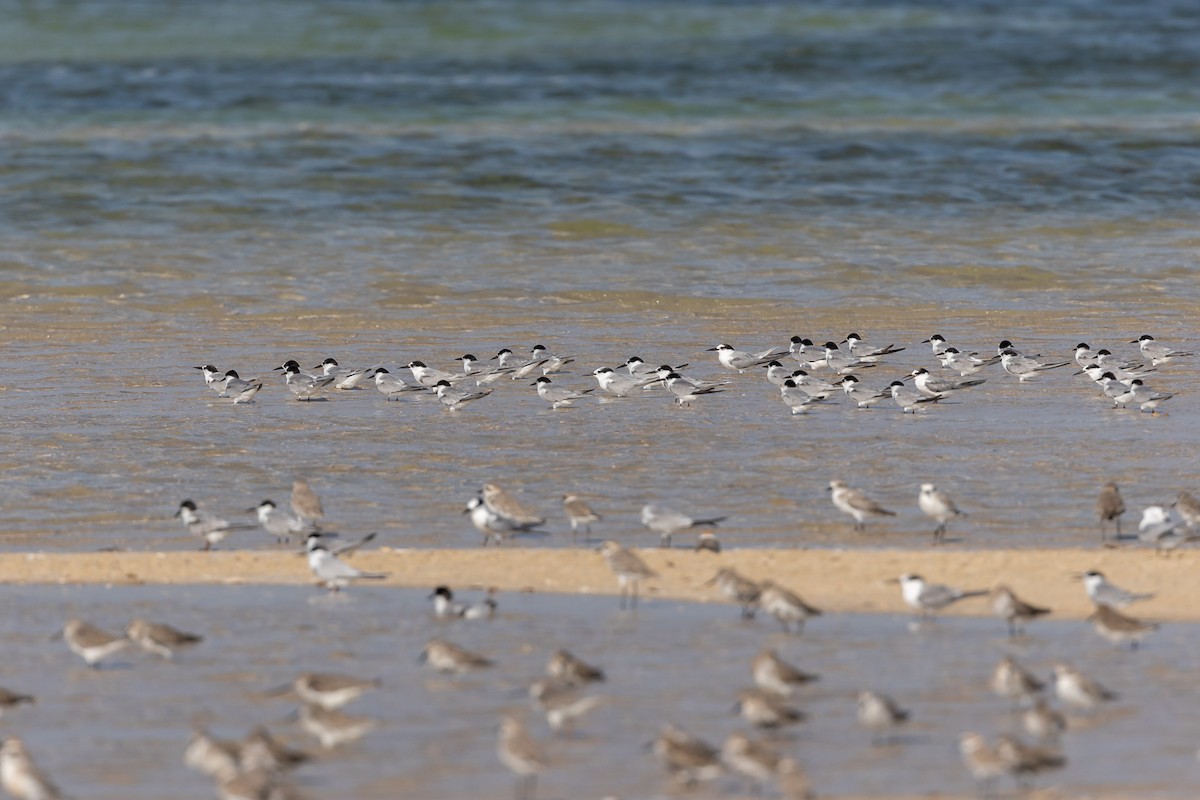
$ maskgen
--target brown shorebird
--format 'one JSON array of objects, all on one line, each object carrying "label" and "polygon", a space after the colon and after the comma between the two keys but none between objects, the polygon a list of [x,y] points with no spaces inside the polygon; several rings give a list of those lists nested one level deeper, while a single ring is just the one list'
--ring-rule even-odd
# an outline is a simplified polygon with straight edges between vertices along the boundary
[{"label": "brown shorebird", "polygon": [[1099,521],[1101,540],[1104,541],[1106,537],[1106,524],[1110,522],[1114,523],[1117,539],[1121,536],[1120,517],[1125,513],[1126,509],[1123,499],[1115,482],[1109,482],[1104,485],[1097,499],[1095,508]]},{"label": "brown shorebird", "polygon": [[1136,650],[1145,635],[1158,629],[1158,624],[1145,622],[1125,615],[1104,604],[1097,604],[1094,612],[1087,620],[1093,624],[1094,630],[1101,636],[1119,647],[1126,643],[1130,644],[1131,649]]},{"label": "brown shorebird", "polygon": [[1009,636],[1014,637],[1023,632],[1024,624],[1040,616],[1050,613],[1050,609],[1033,605],[1020,599],[1007,587],[1003,585],[998,585],[990,592],[989,596],[994,613],[1007,622]]},{"label": "brown shorebird", "polygon": [[612,540],[603,542],[598,551],[604,558],[617,579],[620,593],[620,608],[625,609],[628,594],[632,608],[636,610],[641,579],[658,577],[635,552],[625,548],[618,543]]}]

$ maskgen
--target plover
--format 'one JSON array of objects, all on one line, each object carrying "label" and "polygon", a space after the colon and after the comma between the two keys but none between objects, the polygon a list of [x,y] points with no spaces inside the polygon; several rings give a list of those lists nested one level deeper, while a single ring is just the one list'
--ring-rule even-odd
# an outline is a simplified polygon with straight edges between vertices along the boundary
[{"label": "plover", "polygon": [[1173,507],[1173,509],[1190,529],[1195,529],[1200,528],[1200,500],[1198,500],[1188,491],[1184,490],[1179,493]]},{"label": "plover", "polygon": [[814,800],[810,782],[806,773],[797,761],[790,757],[784,757],[778,763],[776,769],[776,776],[777,784],[783,800]]},{"label": "plover", "polygon": [[900,707],[892,698],[877,692],[867,690],[859,693],[857,702],[856,715],[858,723],[872,733],[872,744],[878,745],[888,741],[881,736],[895,727],[908,721],[910,717],[910,712]]},{"label": "plover", "polygon": [[552,678],[541,678],[533,682],[529,688],[529,695],[532,705],[544,714],[549,725],[556,734],[566,729],[576,720],[600,705],[604,700],[600,696],[583,694],[579,686]]},{"label": "plover", "polygon": [[646,504],[641,511],[641,519],[642,525],[652,532],[660,535],[660,544],[664,547],[670,547],[673,534],[697,527],[716,526],[727,517],[717,517],[701,519],[696,519],[676,511],[654,504]]},{"label": "plover", "polygon": [[1116,701],[1118,694],[1106,688],[1074,668],[1062,662],[1054,663],[1055,691],[1057,696],[1062,703],[1084,710],[1092,710],[1104,702]]},{"label": "plover", "polygon": [[490,659],[467,650],[446,640],[435,638],[428,641],[419,658],[420,663],[426,663],[436,671],[449,674],[460,675],[476,670],[493,666],[494,662]]},{"label": "plover", "polygon": [[325,708],[315,705],[303,704],[298,715],[299,724],[303,730],[318,740],[324,749],[331,749],[357,741],[376,727],[378,723],[373,719],[360,716],[353,716],[338,710]]},{"label": "plover", "polygon": [[182,631],[162,623],[155,623],[140,619],[135,619],[126,627],[126,637],[144,650],[167,659],[172,659],[176,651],[203,642],[203,636]]},{"label": "plover", "polygon": [[1023,667],[1011,656],[1004,656],[993,669],[989,685],[992,692],[1015,703],[1027,703],[1040,693],[1045,687],[1045,683]]},{"label": "plover", "polygon": [[756,688],[739,691],[736,709],[747,722],[756,727],[772,729],[804,721],[806,716],[803,712],[790,706],[776,693]]},{"label": "plover", "polygon": [[23,704],[35,704],[36,698],[31,695],[14,692],[4,688],[0,688],[0,717],[5,712],[15,708]]},{"label": "plover", "polygon": [[741,615],[743,619],[752,619],[757,611],[761,589],[757,583],[739,574],[734,568],[723,567],[708,581],[703,585],[708,586],[714,585],[721,593],[741,606]]},{"label": "plover", "polygon": [[895,512],[887,510],[869,498],[860,490],[849,487],[843,480],[832,480],[829,485],[829,489],[832,502],[841,511],[853,517],[855,521],[854,531],[865,531],[865,521],[867,517],[880,516],[895,516]]},{"label": "plover", "polygon": [[1149,633],[1158,629],[1159,625],[1138,620],[1123,614],[1105,604],[1097,604],[1093,614],[1088,618],[1097,634],[1118,646],[1128,643],[1133,650],[1137,649],[1142,638]]},{"label": "plover", "polygon": [[544,523],[546,519],[535,514],[511,494],[497,484],[489,482],[483,485],[482,492],[483,501],[490,511],[515,526],[525,528],[533,527]]},{"label": "plover", "polygon": [[1090,570],[1081,576],[1088,598],[1096,605],[1102,604],[1114,608],[1124,608],[1136,602],[1152,599],[1155,593],[1135,593],[1124,589],[1109,581],[1102,572],[1095,570]]},{"label": "plover", "polygon": [[453,592],[448,586],[442,585],[435,588],[428,598],[434,601],[434,616],[440,619],[465,619],[469,620],[490,619],[494,617],[498,605],[493,596],[493,591],[489,591],[488,596],[477,603],[463,603],[455,601]]},{"label": "plover", "polygon": [[999,585],[990,590],[989,598],[992,606],[993,612],[1007,623],[1009,636],[1014,637],[1023,632],[1024,624],[1042,615],[1051,613],[1050,609],[1033,605],[1020,599],[1007,586]]},{"label": "plover", "polygon": [[293,514],[302,520],[315,524],[324,518],[323,507],[319,498],[313,490],[305,478],[294,479],[290,500],[290,504]]},{"label": "plover", "polygon": [[0,784],[14,800],[56,800],[62,796],[59,790],[37,766],[29,755],[21,739],[13,736],[4,740],[0,748]]},{"label": "plover", "polygon": [[131,643],[127,637],[110,634],[90,624],[77,619],[67,620],[61,634],[69,648],[86,662],[89,667],[95,667],[104,659],[127,647]]},{"label": "plover", "polygon": [[1106,539],[1106,524],[1112,522],[1115,526],[1116,535],[1119,540],[1121,533],[1121,516],[1126,512],[1126,507],[1116,482],[1108,482],[1103,487],[1096,501],[1095,509],[1099,522],[1101,541]]},{"label": "plover", "polygon": [[671,723],[662,727],[653,744],[653,751],[676,783],[689,787],[699,781],[715,780],[723,773],[720,751],[707,742],[691,735]]},{"label": "plover", "polygon": [[609,567],[617,578],[620,594],[619,607],[624,610],[628,593],[632,609],[637,607],[640,580],[657,577],[657,573],[650,569],[636,553],[623,547],[619,543],[610,540],[602,543],[598,551],[605,559]]},{"label": "plover", "polygon": [[329,710],[337,709],[381,686],[380,679],[367,679],[332,673],[302,673],[288,685],[302,702]]},{"label": "plover", "polygon": [[751,661],[751,673],[756,686],[763,690],[787,697],[792,695],[797,687],[818,680],[818,675],[802,671],[779,657],[775,650],[768,648],[759,652]]},{"label": "plover", "polygon": [[603,518],[593,510],[588,503],[578,496],[573,494],[567,494],[562,497],[563,506],[571,525],[573,541],[576,538],[579,528],[583,527],[586,542],[591,539],[591,524],[599,521]]},{"label": "plover", "polygon": [[896,580],[901,586],[903,601],[923,617],[927,617],[960,600],[989,594],[988,590],[963,590],[945,585],[927,583],[920,575],[906,574]]},{"label": "plover", "polygon": [[539,746],[520,721],[515,716],[507,715],[501,718],[496,752],[501,763],[517,776],[516,800],[534,800],[537,776],[546,766],[546,761]]},{"label": "plover", "polygon": [[918,496],[918,504],[921,511],[928,516],[935,520],[938,524],[934,532],[934,544],[943,543],[946,528],[949,521],[959,516],[966,516],[965,512],[960,511],[951,498],[932,483],[922,483]]},{"label": "plover", "polygon": [[797,595],[770,580],[764,580],[759,584],[760,592],[758,600],[759,607],[779,621],[785,632],[791,632],[791,625],[795,624],[797,633],[802,633],[807,619],[811,617],[820,616],[822,612],[804,601]]},{"label": "plover", "polygon": [[729,735],[723,745],[721,752],[723,762],[733,771],[753,781],[756,785],[756,795],[763,795],[767,784],[773,781],[781,758],[773,747],[762,741],[752,739],[744,733],[736,732]]},{"label": "plover", "polygon": [[547,675],[565,683],[576,686],[594,682],[602,682],[606,680],[605,672],[601,669],[591,665],[564,649],[559,649],[551,656],[546,668]]}]

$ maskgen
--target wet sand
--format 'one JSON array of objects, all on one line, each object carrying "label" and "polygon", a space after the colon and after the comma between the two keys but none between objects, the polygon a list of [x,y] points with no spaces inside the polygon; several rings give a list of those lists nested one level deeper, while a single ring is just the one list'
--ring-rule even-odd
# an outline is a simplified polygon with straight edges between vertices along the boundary
[{"label": "wet sand", "polygon": [[[751,579],[770,578],[802,595],[808,602],[830,612],[905,613],[897,586],[886,581],[906,572],[919,573],[928,580],[967,589],[984,589],[1003,582],[1028,602],[1052,608],[1057,619],[1081,619],[1092,613],[1080,583],[1073,576],[1089,569],[1101,569],[1111,580],[1133,591],[1156,592],[1157,598],[1137,605],[1136,616],[1162,620],[1200,621],[1200,588],[1194,579],[1198,556],[1190,551],[1163,557],[1145,549],[913,550],[864,551],[741,549],[717,554],[651,548],[638,551],[659,576],[643,584],[642,597],[695,601],[720,601],[716,590],[705,585],[719,566],[733,567]],[[218,551],[196,552],[0,553],[0,583],[125,584],[303,584],[313,581],[304,559],[290,551]],[[366,583],[420,588],[444,583],[456,588],[493,587],[503,592],[523,591],[549,593],[616,594],[616,583],[601,556],[589,550],[536,549],[509,547],[452,550],[382,549],[361,552],[348,557],[359,568],[388,573],[387,581]],[[983,616],[992,613],[986,600],[968,599],[949,609],[947,613]]]}]

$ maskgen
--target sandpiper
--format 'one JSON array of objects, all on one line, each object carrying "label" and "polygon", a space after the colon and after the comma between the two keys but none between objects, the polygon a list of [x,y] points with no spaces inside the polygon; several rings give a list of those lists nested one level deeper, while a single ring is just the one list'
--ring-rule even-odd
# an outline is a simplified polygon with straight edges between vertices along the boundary
[{"label": "sandpiper", "polygon": [[791,696],[798,686],[818,680],[818,675],[802,671],[779,657],[775,650],[768,648],[759,652],[751,662],[751,671],[755,683],[760,689],[783,696]]},{"label": "sandpiper", "polygon": [[743,732],[735,732],[726,739],[721,752],[722,760],[732,770],[755,782],[758,796],[764,794],[766,785],[774,779],[780,759],[778,752],[765,742],[752,739]]},{"label": "sandpiper", "polygon": [[863,691],[858,694],[857,707],[857,722],[872,732],[872,744],[877,745],[887,743],[887,739],[880,737],[883,733],[907,721],[911,712],[901,708],[891,697],[872,691]]},{"label": "sandpiper", "polygon": [[694,547],[695,551],[702,552],[721,553],[721,544],[715,533],[711,531],[702,531],[698,533],[696,544]]},{"label": "sandpiper", "polygon": [[293,513],[302,520],[311,524],[315,524],[325,517],[320,499],[312,489],[307,480],[303,478],[294,480],[291,494],[290,503]]},{"label": "sandpiper", "polygon": [[1017,703],[1028,703],[1046,687],[1044,682],[1025,669],[1012,656],[1004,656],[993,670],[989,686],[994,694]]},{"label": "sandpiper", "polygon": [[77,619],[71,619],[64,626],[62,636],[71,650],[85,660],[88,666],[94,668],[105,658],[123,649],[131,643],[127,637],[112,635],[90,624]]},{"label": "sandpiper", "polygon": [[772,729],[804,721],[806,715],[799,710],[787,705],[780,696],[772,692],[756,688],[739,691],[736,708],[745,720],[756,727]]},{"label": "sandpiper", "polygon": [[1125,504],[1119,490],[1118,485],[1114,482],[1108,482],[1103,487],[1097,499],[1095,507],[1099,522],[1101,540],[1104,541],[1106,537],[1106,524],[1110,522],[1114,523],[1117,539],[1121,536],[1120,518],[1126,511]]},{"label": "sandpiper", "polygon": [[986,798],[990,793],[992,784],[1009,770],[995,751],[980,734],[973,732],[965,732],[959,736],[959,749],[964,764],[976,782],[981,796]]},{"label": "sandpiper", "polygon": [[569,727],[575,720],[597,707],[604,701],[600,696],[582,694],[579,686],[550,678],[543,678],[535,681],[529,686],[529,695],[532,705],[544,714],[549,725],[554,732],[558,733]]},{"label": "sandpiper", "polygon": [[996,738],[995,752],[1005,769],[1016,778],[1019,785],[1027,788],[1033,777],[1039,773],[1065,766],[1067,760],[1060,753],[1044,748],[1027,745],[1011,735],[1003,734]]},{"label": "sandpiper", "polygon": [[990,592],[989,596],[995,615],[1007,621],[1009,637],[1014,637],[1023,632],[1024,623],[1051,612],[1049,608],[1035,606],[1020,599],[1007,586],[998,585]]},{"label": "sandpiper", "polygon": [[663,725],[653,744],[653,752],[663,764],[675,782],[689,787],[699,781],[713,780],[721,775],[723,771],[720,751],[708,743],[671,724]]},{"label": "sandpiper", "polygon": [[770,580],[764,580],[760,584],[759,606],[767,613],[774,617],[779,621],[785,632],[791,632],[791,625],[795,624],[797,633],[802,633],[807,619],[811,617],[820,616],[822,611],[808,604],[797,595]]},{"label": "sandpiper", "polygon": [[958,516],[966,516],[965,512],[960,511],[951,498],[932,483],[922,483],[918,496],[918,506],[923,513],[935,520],[938,524],[934,532],[934,544],[941,544],[944,540],[945,532],[948,522]]},{"label": "sandpiper", "polygon": [[853,517],[855,521],[854,530],[860,532],[865,530],[865,519],[870,516],[895,516],[895,512],[885,509],[876,502],[870,499],[860,490],[849,487],[847,483],[841,480],[832,480],[829,485],[832,503],[840,510]]},{"label": "sandpiper", "polygon": [[13,736],[4,740],[0,748],[0,784],[9,795],[16,800],[56,800],[62,796],[59,790],[37,766],[30,757],[21,739]]},{"label": "sandpiper", "polygon": [[301,673],[288,686],[302,702],[329,710],[338,709],[382,685],[380,679],[366,679],[334,673]]},{"label": "sandpiper", "polygon": [[219,781],[233,779],[240,770],[240,745],[236,742],[216,739],[203,727],[195,726],[191,737],[184,751],[183,760],[185,765]]},{"label": "sandpiper", "polygon": [[317,739],[323,748],[330,749],[356,741],[364,736],[376,727],[376,721],[367,717],[353,716],[337,710],[326,709],[319,706],[306,704],[300,708],[298,719],[302,729]]},{"label": "sandpiper", "polygon": [[1065,717],[1057,711],[1049,707],[1045,700],[1037,698],[1032,707],[1025,710],[1021,716],[1022,727],[1031,736],[1041,741],[1055,742],[1067,728],[1067,723]]},{"label": "sandpiper", "polygon": [[430,640],[422,651],[419,661],[442,673],[461,675],[474,670],[493,666],[493,661],[481,655],[474,653],[448,641],[436,638]]},{"label": "sandpiper", "polygon": [[629,595],[631,608],[637,608],[640,580],[658,577],[635,552],[625,548],[615,541],[608,540],[602,543],[598,551],[602,555],[617,578],[620,594],[619,608],[624,609]]},{"label": "sandpiper", "polygon": [[591,539],[591,523],[601,521],[602,517],[594,511],[586,501],[574,494],[567,494],[562,497],[563,506],[571,525],[572,539],[575,539],[581,526],[584,530],[585,542]]},{"label": "sandpiper", "polygon": [[505,716],[501,718],[497,747],[497,755],[501,763],[516,775],[518,780],[515,795],[517,800],[534,800],[537,775],[546,767],[546,762],[537,743],[518,719],[512,716]]},{"label": "sandpiper", "polygon": [[741,605],[741,615],[743,619],[752,619],[757,611],[761,589],[757,583],[741,575],[733,568],[723,567],[709,580],[703,585],[708,586],[715,585],[721,593]]},{"label": "sandpiper", "polygon": [[265,726],[258,726],[245,737],[240,745],[239,762],[240,768],[243,772],[261,770],[271,773],[276,773],[289,770],[311,761],[311,756],[304,752],[287,746],[275,739]]},{"label": "sandpiper", "polygon": [[1159,625],[1155,623],[1149,623],[1124,615],[1106,604],[1097,604],[1094,613],[1088,618],[1097,634],[1119,647],[1127,642],[1133,650],[1137,649],[1141,640],[1145,635],[1158,629]]},{"label": "sandpiper", "polygon": [[1062,662],[1056,662],[1053,668],[1055,680],[1055,691],[1060,701],[1067,705],[1086,710],[1092,710],[1102,703],[1116,700],[1118,695],[1072,667]]},{"label": "sandpiper", "polygon": [[546,669],[547,675],[564,683],[578,686],[593,682],[603,682],[606,678],[604,671],[580,659],[565,649],[559,649],[551,656]]},{"label": "sandpiper", "polygon": [[488,509],[510,523],[519,527],[531,527],[544,523],[544,518],[535,514],[507,491],[497,484],[489,482],[484,484],[482,491],[483,500]]},{"label": "sandpiper", "polygon": [[218,800],[302,800],[302,796],[286,785],[279,774],[265,769],[253,769],[219,782],[216,787]]},{"label": "sandpiper", "polygon": [[10,710],[22,704],[33,704],[37,701],[34,696],[11,691],[5,688],[0,688],[0,717],[6,711]]},{"label": "sandpiper", "polygon": [[185,632],[163,623],[155,623],[140,619],[135,619],[129,623],[126,629],[127,638],[144,650],[167,659],[173,658],[176,651],[203,641],[203,636]]}]

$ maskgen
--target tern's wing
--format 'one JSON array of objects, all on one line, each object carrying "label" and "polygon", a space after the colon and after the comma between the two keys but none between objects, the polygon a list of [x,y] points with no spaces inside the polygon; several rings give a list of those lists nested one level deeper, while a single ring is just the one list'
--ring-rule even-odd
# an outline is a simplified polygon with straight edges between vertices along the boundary
[{"label": "tern's wing", "polygon": [[377,534],[376,531],[368,534],[358,541],[350,544],[344,545],[332,551],[334,555],[350,554],[364,545],[374,540]]}]

